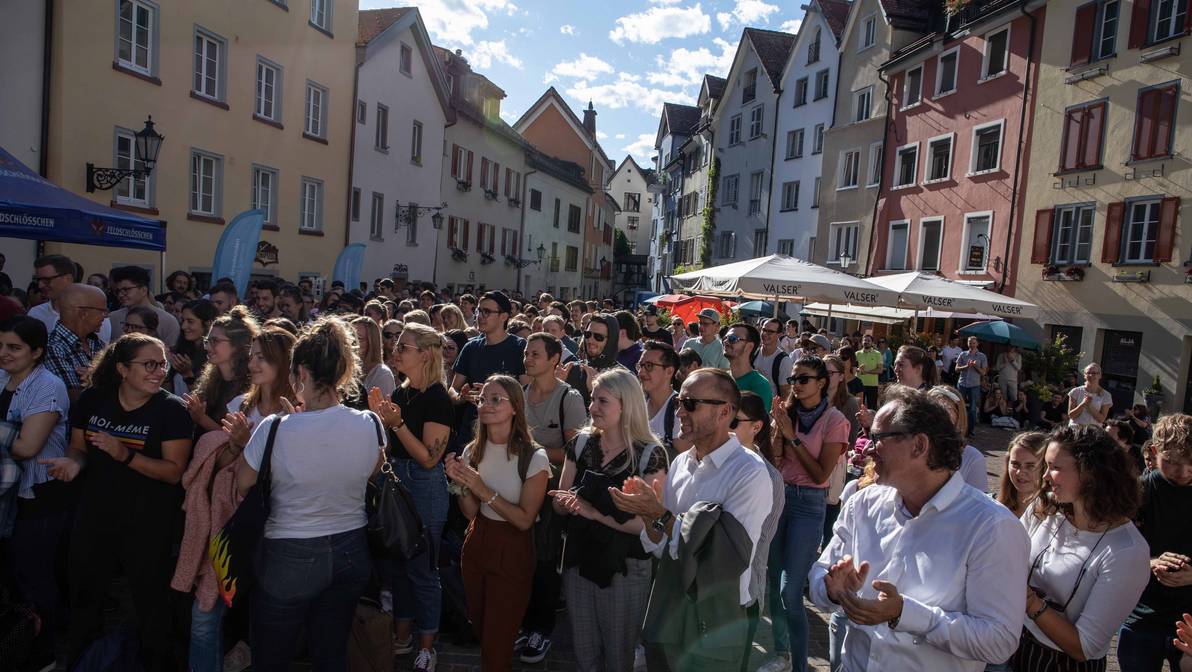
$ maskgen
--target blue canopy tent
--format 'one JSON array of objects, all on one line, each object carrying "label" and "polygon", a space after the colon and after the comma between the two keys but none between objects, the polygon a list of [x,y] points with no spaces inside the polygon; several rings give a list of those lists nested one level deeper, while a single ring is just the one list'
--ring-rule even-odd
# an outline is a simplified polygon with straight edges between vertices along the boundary
[{"label": "blue canopy tent", "polygon": [[55,185],[28,168],[4,149],[0,147],[0,237],[8,237],[139,249],[161,252],[163,272],[167,232],[160,221],[140,217],[130,213],[103,205]]}]

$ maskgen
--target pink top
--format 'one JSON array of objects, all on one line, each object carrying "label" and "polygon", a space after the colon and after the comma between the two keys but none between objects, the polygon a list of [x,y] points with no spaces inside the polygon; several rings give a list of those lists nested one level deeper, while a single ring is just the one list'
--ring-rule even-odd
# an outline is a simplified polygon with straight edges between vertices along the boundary
[{"label": "pink top", "polygon": [[[812,457],[818,458],[825,443],[847,444],[850,430],[850,424],[845,415],[833,407],[829,407],[806,435],[799,431],[797,421],[795,423],[796,435],[804,445]],[[779,464],[779,469],[786,484],[817,488],[827,488],[827,480],[818,484],[812,480],[793,453],[795,447],[786,444],[783,457]]]}]

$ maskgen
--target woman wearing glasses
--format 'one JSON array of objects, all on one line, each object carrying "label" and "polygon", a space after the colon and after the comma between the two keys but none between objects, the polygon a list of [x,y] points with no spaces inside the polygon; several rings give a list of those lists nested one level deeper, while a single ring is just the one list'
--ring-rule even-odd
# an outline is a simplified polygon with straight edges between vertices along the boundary
[{"label": "woman wearing glasses", "polygon": [[143,306],[135,306],[128,309],[123,326],[123,334],[136,333],[158,338],[157,330],[159,323],[159,316],[154,310]]},{"label": "woman wearing glasses", "polygon": [[1089,425],[1100,425],[1104,423],[1111,410],[1113,401],[1110,393],[1101,386],[1102,372],[1101,367],[1094,362],[1085,367],[1083,373],[1085,380],[1085,385],[1075,387],[1069,391],[1068,417],[1070,426]]},{"label": "woman wearing glasses", "polygon": [[1127,455],[1098,427],[1071,427],[1054,430],[1047,438],[1045,480],[1041,495],[1021,519],[1031,538],[1031,570],[1028,580],[1025,631],[1011,662],[1017,672],[1052,670],[1104,670],[1111,640],[1137,602],[1150,577],[1149,545],[1132,522],[1141,500],[1139,481]]},{"label": "woman wearing glasses", "polygon": [[261,330],[246,306],[236,305],[226,314],[214,320],[204,342],[207,358],[207,362],[192,392],[184,396],[191,416],[200,432],[219,430],[229,402],[236,396],[245,392],[249,385],[248,362],[252,342]]},{"label": "woman wearing glasses", "polygon": [[773,451],[782,455],[778,465],[786,485],[785,506],[771,550],[768,574],[773,633],[777,658],[761,669],[766,670],[790,669],[799,672],[807,669],[808,645],[808,624],[803,604],[803,591],[822,537],[830,478],[845,448],[850,432],[849,420],[828,400],[830,374],[824,360],[815,356],[804,356],[795,363],[790,381],[792,395],[786,400],[775,398],[772,410],[774,424]]},{"label": "woman wearing glasses", "polygon": [[564,551],[564,588],[571,620],[577,667],[581,672],[617,672],[631,669],[652,582],[652,564],[639,539],[643,526],[641,519],[616,509],[607,490],[611,487],[622,488],[629,477],[638,476],[650,483],[665,481],[667,474],[667,454],[650,430],[644,394],[636,376],[620,367],[596,375],[590,407],[591,424],[568,443],[558,489],[551,492],[555,512],[570,516],[566,522],[567,542]]},{"label": "woman wearing glasses", "polygon": [[198,299],[184,305],[179,323],[180,327],[179,339],[168,356],[173,374],[169,380],[173,393],[180,396],[189,391],[194,385],[197,375],[205,369],[207,355],[204,339],[214,321],[218,316],[218,310],[210,300]]},{"label": "woman wearing glasses", "polygon": [[171,554],[182,491],[178,483],[189,461],[194,424],[183,400],[160,389],[168,370],[164,345],[157,339],[139,334],[126,334],[105,349],[95,361],[91,387],[83,392],[71,409],[71,438],[67,456],[41,460],[55,479],[73,481],[85,468],[71,539],[69,574],[71,616],[69,646],[72,662],[102,630],[104,605],[109,582],[119,564],[128,583],[136,612],[142,664],[147,669],[176,669],[170,632],[169,585],[172,567]]},{"label": "woman wearing glasses", "polygon": [[458,502],[462,511],[470,520],[462,552],[462,571],[470,619],[481,640],[481,668],[486,672],[510,671],[515,638],[529,600],[535,560],[531,529],[546,495],[550,467],[546,452],[534,444],[527,424],[522,387],[514,377],[499,374],[488,377],[479,394],[477,434],[462,456],[447,455],[446,474],[461,491]]},{"label": "woman wearing glasses", "polygon": [[[442,336],[432,328],[419,324],[409,324],[402,333],[394,357],[399,372],[405,375],[404,383],[387,397],[380,388],[369,388],[369,405],[389,430],[389,444],[395,472],[410,490],[415,506],[424,525],[432,551],[408,560],[394,559],[392,574],[396,625],[395,653],[401,655],[417,650],[414,667],[415,671],[434,670],[437,657],[434,645],[440,623],[441,591],[437,552],[448,515],[449,497],[442,459],[454,421],[453,405],[443,382]],[[412,639],[415,631],[419,637],[417,643]]]}]

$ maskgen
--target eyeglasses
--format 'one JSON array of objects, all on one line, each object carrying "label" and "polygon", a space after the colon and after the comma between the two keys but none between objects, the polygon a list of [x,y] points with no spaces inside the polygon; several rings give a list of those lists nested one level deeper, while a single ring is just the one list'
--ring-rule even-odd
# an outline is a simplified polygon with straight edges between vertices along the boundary
[{"label": "eyeglasses", "polygon": [[55,279],[69,275],[72,275],[69,273],[60,273],[55,275],[47,276],[34,276],[35,281],[40,285],[48,285]]},{"label": "eyeglasses", "polygon": [[480,314],[486,316],[499,315],[502,311],[498,309],[480,308],[476,311]]},{"label": "eyeglasses", "polygon": [[806,385],[813,380],[819,380],[821,377],[807,374],[796,376],[790,376],[787,380],[788,384]]},{"label": "eyeglasses", "polygon": [[652,373],[656,369],[667,368],[664,364],[649,362],[643,362],[639,361],[636,366],[638,371],[644,371],[648,373]]},{"label": "eyeglasses", "polygon": [[169,366],[168,362],[163,360],[131,360],[128,364],[136,364],[142,366],[148,374],[152,374],[160,370],[168,370]]},{"label": "eyeglasses", "polygon": [[903,436],[909,436],[913,433],[901,430],[895,430],[897,431],[877,432],[869,433],[869,438],[874,445],[886,439]]},{"label": "eyeglasses", "polygon": [[140,289],[140,286],[134,285],[128,285],[130,286],[116,287],[114,289],[114,293],[119,296],[126,294],[136,289]]},{"label": "eyeglasses", "polygon": [[402,332],[399,331],[395,332],[387,331],[382,333],[385,340],[389,340],[396,339],[400,337]]},{"label": "eyeglasses", "polygon": [[148,332],[149,330],[147,326],[143,324],[134,324],[130,322],[124,322],[123,329],[124,333],[141,332]]},{"label": "eyeglasses", "polygon": [[763,329],[762,328],[762,332],[766,334],[777,335],[782,333],[781,330]]},{"label": "eyeglasses", "polygon": [[227,338],[213,337],[208,336],[203,339],[204,346],[212,346],[217,344],[221,342],[230,342],[230,339]]},{"label": "eyeglasses", "polygon": [[715,405],[723,405],[728,403],[728,401],[716,399],[703,399],[687,397],[676,397],[677,402],[688,412],[694,412],[698,404]]},{"label": "eyeglasses", "polygon": [[582,332],[585,338],[592,339],[598,343],[604,342],[607,340],[607,336],[590,330]]},{"label": "eyeglasses", "polygon": [[499,405],[503,402],[512,400],[509,398],[511,397],[493,394],[486,397],[480,397],[477,401],[478,406],[488,405],[495,406]]}]

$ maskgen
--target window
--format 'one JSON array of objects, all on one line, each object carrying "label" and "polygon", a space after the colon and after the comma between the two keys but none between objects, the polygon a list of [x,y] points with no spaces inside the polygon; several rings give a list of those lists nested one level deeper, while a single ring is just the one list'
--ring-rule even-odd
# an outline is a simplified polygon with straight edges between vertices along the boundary
[{"label": "window", "polygon": [[754,231],[753,244],[753,256],[763,256],[767,248],[768,240],[767,230],[763,229],[757,229]]},{"label": "window", "polygon": [[351,205],[351,221],[358,222],[360,218],[361,202],[361,190],[358,188],[352,188]]},{"label": "window", "polygon": [[519,257],[519,250],[517,244],[518,231],[512,229],[503,227],[501,239],[501,256],[505,255]]},{"label": "window", "polygon": [[760,137],[762,133],[764,106],[760,105],[750,110],[750,116],[749,137],[751,140]]},{"label": "window", "polygon": [[504,193],[507,199],[515,201],[515,205],[520,205],[522,192],[521,185],[522,174],[507,166],[505,173],[505,182]]},{"label": "window", "polygon": [[717,250],[717,257],[724,258],[731,258],[735,256],[735,232],[724,231],[719,234]]},{"label": "window", "polygon": [[209,216],[218,216],[221,181],[222,159],[215,155],[192,149],[191,156],[190,196],[189,211],[194,214]]},{"label": "window", "polygon": [[1118,0],[1095,0],[1076,8],[1070,66],[1075,67],[1113,56],[1115,52],[1120,4]]},{"label": "window", "polygon": [[722,205],[736,205],[738,199],[739,175],[730,175],[723,178],[722,189]]},{"label": "window", "polygon": [[1059,165],[1059,171],[1087,170],[1101,168],[1101,152],[1103,129],[1105,125],[1106,103],[1101,101],[1069,108],[1065,111],[1063,135]]},{"label": "window", "polygon": [[823,153],[824,137],[824,124],[818,124],[814,127],[812,155],[817,155]]},{"label": "window", "polygon": [[[542,192],[536,189],[530,188],[529,193],[530,199],[529,206],[531,210],[538,211],[542,211]],[[559,228],[559,200],[555,198],[555,209],[554,224],[555,228]]]},{"label": "window", "polygon": [[759,214],[761,210],[760,200],[761,200],[763,177],[763,172],[757,171],[750,174],[750,195],[749,210],[748,214],[752,215]]},{"label": "window", "polygon": [[798,78],[795,85],[794,106],[798,107],[806,104],[808,92],[808,77]]},{"label": "window", "polygon": [[141,0],[120,0],[118,7],[117,61],[120,66],[151,76],[156,69],[157,45],[157,7]]},{"label": "window", "polygon": [[493,162],[486,158],[482,158],[481,165],[480,182],[482,190],[494,193],[495,195],[498,190],[499,174],[499,163]]},{"label": "window", "polygon": [[387,106],[378,103],[376,107],[376,124],[374,145],[375,149],[385,152],[387,152],[389,147],[388,134],[388,127],[389,111]]},{"label": "window", "polygon": [[924,219],[920,221],[920,236],[918,262],[919,270],[928,271],[940,271],[940,257],[942,241],[943,218],[934,218],[932,219]]},{"label": "window", "polygon": [[819,199],[821,183],[821,177],[817,176],[815,179],[813,192],[812,197],[811,208],[819,208]]},{"label": "window", "polygon": [[317,138],[324,138],[326,133],[327,105],[327,89],[308,81],[306,86],[305,109],[305,134]]},{"label": "window", "polygon": [[408,75],[412,74],[412,51],[411,47],[403,43],[400,46],[399,65],[399,69],[401,73]]},{"label": "window", "polygon": [[985,38],[985,45],[981,73],[981,80],[986,80],[1004,73],[1008,66],[1008,48],[1009,26],[988,34]]},{"label": "window", "polygon": [[627,218],[628,228],[630,230],[638,230],[640,218],[636,216],[630,216]]},{"label": "window", "polygon": [[1157,198],[1128,203],[1128,218],[1123,243],[1122,262],[1129,263],[1151,262],[1154,257],[1159,222],[1161,202]]},{"label": "window", "polygon": [[816,77],[814,100],[820,100],[828,97],[829,93],[829,71],[826,69],[817,72]]},{"label": "window", "polygon": [[853,93],[853,122],[861,122],[869,119],[871,115],[872,91],[872,87],[867,87]]},{"label": "window", "polygon": [[782,205],[781,210],[784,211],[798,210],[798,206],[800,186],[800,181],[789,181],[782,184]]},{"label": "window", "polygon": [[840,257],[845,254],[852,259],[852,263],[856,263],[857,244],[860,226],[858,222],[848,222],[846,223],[834,223],[830,225],[830,234],[831,242],[826,263],[840,265]]},{"label": "window", "polygon": [[311,6],[309,22],[316,27],[328,32],[331,32],[332,6],[332,0],[311,0]]},{"label": "window", "polygon": [[415,120],[412,124],[411,147],[411,161],[417,164],[421,165],[422,159],[423,126],[421,122]]},{"label": "window", "polygon": [[[554,199],[553,222],[553,228],[560,228],[561,200],[557,198]],[[534,190],[532,190],[531,197],[531,205],[533,205],[534,195]],[[539,191],[539,202],[541,199],[541,195]]]},{"label": "window", "polygon": [[921,65],[906,72],[903,84],[902,100],[903,108],[908,108],[917,104],[921,101],[922,89],[923,66]]},{"label": "window", "polygon": [[1152,0],[1151,7],[1151,18],[1150,42],[1157,42],[1185,34],[1185,24],[1187,20],[1186,14],[1187,10],[1186,0]]},{"label": "window", "polygon": [[757,77],[758,73],[756,67],[744,73],[744,81],[742,89],[742,105],[746,104],[754,100],[756,96],[756,91]]},{"label": "window", "polygon": [[822,28],[816,28],[813,40],[809,45],[807,57],[807,64],[810,65],[816,63],[820,60],[820,56],[822,36]]},{"label": "window", "polygon": [[636,192],[626,192],[624,195],[624,205],[623,210],[627,212],[640,212],[640,204],[641,194]]},{"label": "window", "polygon": [[928,168],[925,182],[929,183],[951,178],[952,154],[954,142],[954,133],[943,136],[928,139]]},{"label": "window", "polygon": [[897,148],[894,172],[893,188],[907,187],[915,185],[917,175],[918,143],[914,143]]},{"label": "window", "polygon": [[1094,56],[1098,59],[1108,58],[1116,53],[1116,43],[1120,5],[1119,0],[1111,0],[1101,4],[1097,22],[1096,40],[1094,50]]},{"label": "window", "polygon": [[1177,103],[1179,96],[1178,81],[1140,90],[1138,97],[1135,120],[1134,137],[1131,158],[1136,161],[1169,156],[1172,154],[1172,141],[1175,124]]},{"label": "window", "polygon": [[839,174],[837,182],[837,190],[854,188],[858,186],[859,175],[860,149],[852,149],[841,152]]},{"label": "window", "polygon": [[300,229],[310,231],[321,231],[323,223],[323,209],[324,187],[323,182],[312,178],[302,177],[301,184]]},{"label": "window", "polygon": [[565,256],[565,270],[569,272],[573,272],[577,271],[578,265],[578,248],[574,246],[567,246]]},{"label": "window", "polygon": [[196,29],[194,36],[194,64],[192,90],[195,94],[213,100],[223,100],[225,59],[224,54],[224,43],[222,39],[201,29]]},{"label": "window", "polygon": [[[150,207],[148,178],[144,176],[136,177],[130,176],[119,183],[114,190],[116,203],[141,207]],[[144,163],[135,159],[135,136],[133,132],[123,129],[117,129],[115,137],[115,167],[121,169],[133,169],[144,170]]]},{"label": "window", "polygon": [[876,15],[871,14],[862,20],[862,29],[859,47],[859,51],[865,49],[874,45],[876,36]]},{"label": "window", "polygon": [[991,213],[974,213],[965,215],[965,225],[964,246],[962,250],[962,270],[968,272],[984,272],[987,265],[990,241]]},{"label": "window", "polygon": [[578,233],[580,231],[582,215],[582,209],[575,205],[569,205],[568,214],[568,232]]},{"label": "window", "polygon": [[372,192],[371,200],[370,223],[370,237],[373,239],[382,239],[384,218],[384,195],[376,192]]},{"label": "window", "polygon": [[729,144],[732,145],[737,144],[741,142],[741,128],[742,118],[740,114],[732,116],[730,119],[729,134]]},{"label": "window", "polygon": [[277,225],[276,211],[278,174],[276,170],[260,166],[253,166],[251,198],[251,208],[264,210],[264,223],[270,225]]},{"label": "window", "polygon": [[959,46],[941,54],[938,58],[937,63],[936,74],[935,97],[939,97],[956,91],[959,53]]},{"label": "window", "polygon": [[466,251],[468,247],[469,239],[469,220],[456,217],[449,217],[448,226],[447,245],[449,249],[458,249]]},{"label": "window", "polygon": [[909,239],[909,220],[904,220],[890,222],[887,243],[885,270],[907,270]]},{"label": "window", "polygon": [[878,141],[870,145],[869,150],[869,161],[867,187],[875,187],[879,185],[881,179],[883,166],[883,151],[882,142]]},{"label": "window", "polygon": [[458,183],[465,185],[470,189],[472,177],[473,152],[458,145],[452,145],[452,156],[450,174]]},{"label": "window", "polygon": [[796,129],[787,132],[786,154],[786,159],[792,159],[801,158],[803,154],[804,129]]},{"label": "window", "polygon": [[1095,204],[1060,206],[1055,211],[1053,229],[1052,248],[1050,258],[1052,264],[1085,264],[1090,263],[1093,225],[1095,214]]},{"label": "window", "polygon": [[794,239],[782,239],[777,242],[777,253],[782,255],[793,256],[794,254]]},{"label": "window", "polygon": [[1004,120],[1000,120],[992,123],[974,127],[973,131],[972,152],[970,174],[975,175],[996,170],[1000,167],[1000,153]]},{"label": "window", "polygon": [[255,113],[258,117],[274,121],[280,121],[281,106],[281,67],[258,56],[256,72]]},{"label": "window", "polygon": [[481,222],[479,222],[477,228],[477,252],[491,256],[495,254],[495,238],[496,230],[494,225]]}]

